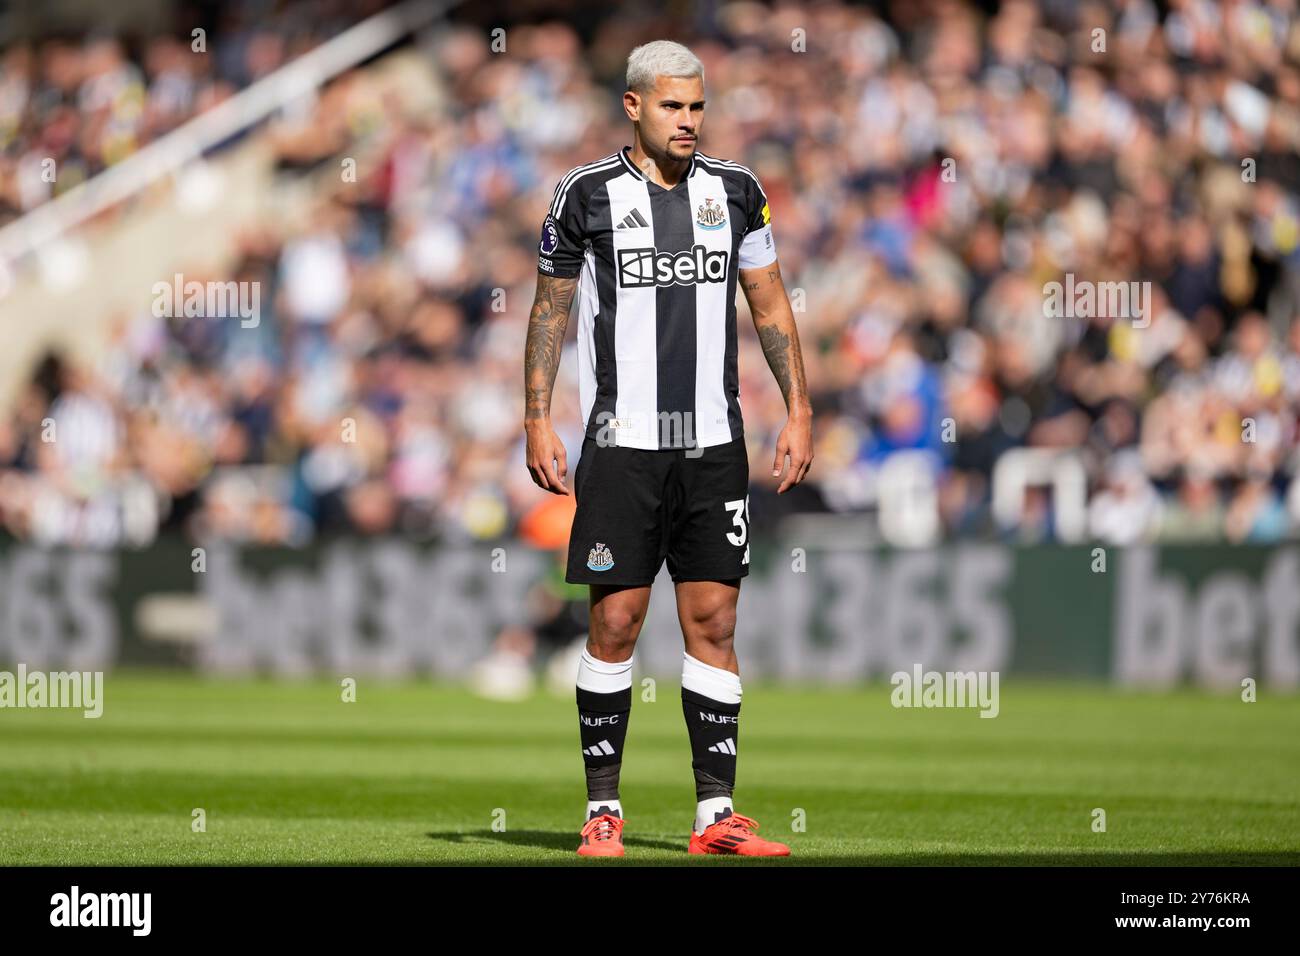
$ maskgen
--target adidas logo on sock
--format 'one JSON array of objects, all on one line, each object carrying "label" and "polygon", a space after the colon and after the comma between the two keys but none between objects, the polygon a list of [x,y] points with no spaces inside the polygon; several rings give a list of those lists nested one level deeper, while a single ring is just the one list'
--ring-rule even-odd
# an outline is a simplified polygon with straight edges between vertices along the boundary
[{"label": "adidas logo on sock", "polygon": [[615,751],[607,740],[603,740],[590,748],[584,748],[584,753],[591,756],[600,756],[613,755]]},{"label": "adidas logo on sock", "polygon": [[737,754],[733,738],[726,738],[726,739],[708,748],[709,751],[733,755]]},{"label": "adidas logo on sock", "polygon": [[642,215],[637,209],[633,208],[631,212],[615,227],[619,229],[645,227],[649,225]]}]

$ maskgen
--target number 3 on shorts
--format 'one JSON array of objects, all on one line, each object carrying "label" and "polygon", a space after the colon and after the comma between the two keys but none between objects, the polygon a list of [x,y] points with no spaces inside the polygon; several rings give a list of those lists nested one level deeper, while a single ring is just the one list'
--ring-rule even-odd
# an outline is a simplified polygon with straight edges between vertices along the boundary
[{"label": "number 3 on shorts", "polygon": [[747,528],[749,520],[748,495],[745,498],[724,502],[725,508],[732,513],[733,524],[739,529],[736,533],[728,532],[726,536],[727,540],[736,547],[744,546],[745,550],[741,563],[747,565],[749,561],[748,533]]}]

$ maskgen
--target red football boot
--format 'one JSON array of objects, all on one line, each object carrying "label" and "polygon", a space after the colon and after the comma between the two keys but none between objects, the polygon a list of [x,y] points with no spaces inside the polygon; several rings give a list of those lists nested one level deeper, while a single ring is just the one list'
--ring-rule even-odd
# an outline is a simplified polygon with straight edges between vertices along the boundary
[{"label": "red football boot", "polygon": [[581,831],[581,842],[576,853],[581,856],[610,856],[621,857],[625,854],[621,836],[624,822],[620,817],[609,814],[602,814],[589,819]]},{"label": "red football boot", "polygon": [[755,834],[759,826],[755,820],[733,812],[728,816],[710,825],[701,833],[692,833],[689,846],[689,854],[723,854],[753,856],[789,856],[789,847],[784,844],[763,839]]}]

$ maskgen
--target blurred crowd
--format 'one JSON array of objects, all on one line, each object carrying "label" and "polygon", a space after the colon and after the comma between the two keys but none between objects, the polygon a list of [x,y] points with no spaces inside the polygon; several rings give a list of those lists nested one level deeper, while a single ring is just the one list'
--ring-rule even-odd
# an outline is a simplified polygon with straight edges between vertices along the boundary
[{"label": "blurred crowd", "polygon": [[57,35],[37,42],[17,41],[0,52],[0,225],[77,186],[243,88],[290,62],[355,22],[360,9],[384,6],[384,0],[359,4],[345,0],[294,0],[276,3],[244,1],[222,4],[212,17],[178,16],[178,33],[125,40],[111,35]]},{"label": "blurred crowd", "polygon": [[[547,548],[565,540],[573,502],[537,490],[522,463],[522,357],[540,227],[555,184],[568,168],[610,153],[630,140],[619,102],[626,52],[661,35],[686,41],[705,63],[708,99],[702,149],[749,165],[764,184],[814,397],[816,458],[808,483],[779,498],[768,476],[785,409],[740,301],[741,398],[751,456],[753,521],[763,525],[793,513],[869,514],[879,507],[881,468],[904,451],[933,486],[943,535],[1058,540],[1054,495],[1031,487],[1014,522],[993,515],[994,466],[1013,448],[1070,454],[1085,472],[1087,536],[1110,543],[1171,540],[1272,542],[1295,535],[1300,497],[1293,494],[1300,367],[1300,25],[1296,2],[1006,2],[989,14],[981,4],[939,0],[885,4],[884,13],[838,3],[701,5],[689,20],[610,14],[575,28],[557,21],[507,27],[507,52],[493,54],[487,30],[453,28],[421,52],[438,105],[418,112],[368,92],[362,69],[323,89],[308,122],[268,131],[289,178],[362,154],[355,183],[318,175],[316,208],[306,220],[249,229],[230,275],[185,277],[260,284],[261,320],[154,317],[147,300],[123,304],[112,347],[95,368],[47,357],[0,428],[0,520],[17,537],[85,544],[145,542],[164,529],[289,545],[340,532],[486,540],[513,533]],[[113,62],[138,90],[137,136],[178,121],[230,79],[193,65],[182,43],[159,38],[146,65],[125,65],[111,39],[64,49],[84,77]],[[1058,315],[1048,305],[1047,285],[1070,275],[1077,282],[1141,282],[1150,294],[1143,314]],[[63,100],[64,124],[89,174],[111,159],[111,82]],[[553,409],[574,470],[580,437],[572,329]],[[10,51],[0,74],[0,137],[31,137],[36,126],[11,121],[14,82],[34,52]],[[266,65],[293,53],[286,41]]]}]

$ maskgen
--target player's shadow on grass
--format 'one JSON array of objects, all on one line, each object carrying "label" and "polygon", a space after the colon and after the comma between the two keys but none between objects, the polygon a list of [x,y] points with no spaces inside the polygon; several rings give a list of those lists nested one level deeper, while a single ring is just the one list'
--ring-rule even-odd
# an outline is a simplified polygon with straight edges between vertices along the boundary
[{"label": "player's shadow on grass", "polygon": [[[681,854],[680,864],[725,865],[891,868],[1044,867],[1065,870],[1109,870],[1131,867],[1300,867],[1300,851],[1171,851],[1020,853],[927,853],[813,852],[803,857],[795,847],[795,857],[759,859],[728,856],[691,857],[682,843],[635,837],[624,840],[629,850],[648,849],[671,850]],[[427,838],[453,844],[508,845],[561,851],[568,856],[576,851],[577,835],[566,832],[531,830],[500,832],[482,830],[466,831],[427,832]],[[650,866],[679,866],[677,858],[661,858],[639,861]],[[528,861],[524,865],[543,865],[564,861],[546,858]],[[509,864],[503,860],[488,863]]]},{"label": "player's shadow on grass", "polygon": [[[535,830],[509,830],[502,832],[487,830],[429,832],[425,835],[430,839],[443,842],[461,844],[473,843],[488,844],[503,844],[561,850],[572,852],[576,850],[578,839],[577,833]],[[624,838],[625,845],[629,847],[676,850],[686,853],[684,842],[672,842],[641,837]]]}]

